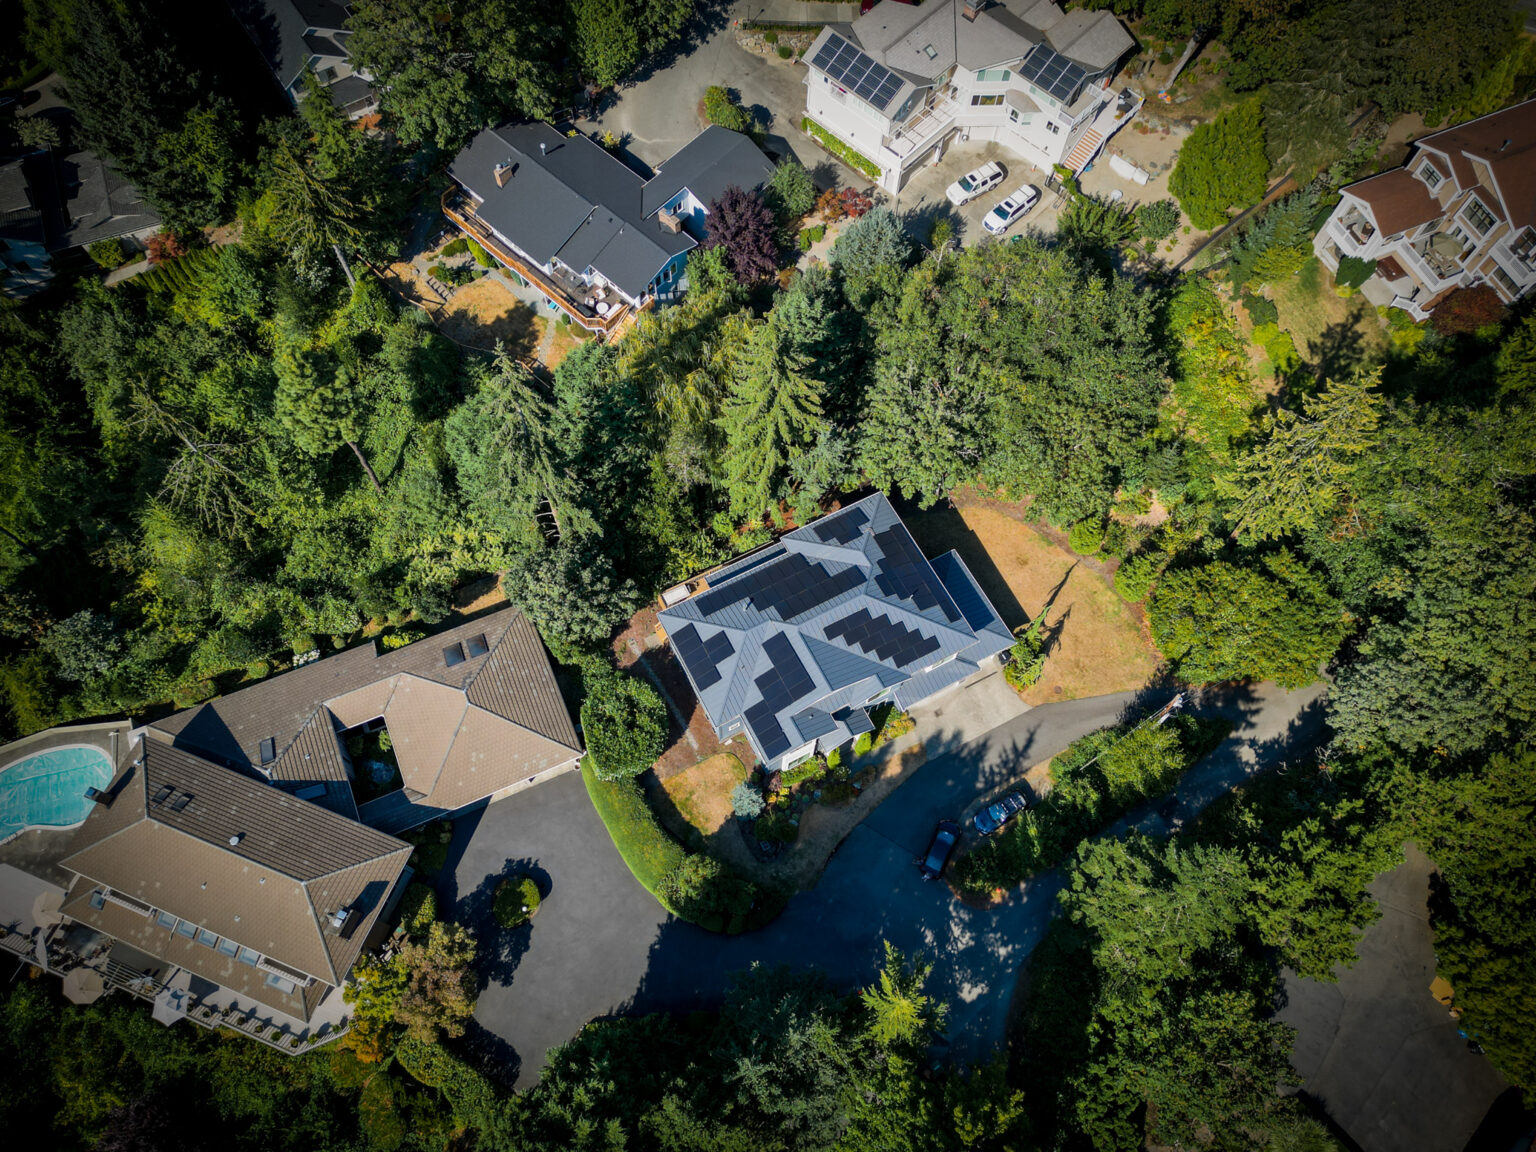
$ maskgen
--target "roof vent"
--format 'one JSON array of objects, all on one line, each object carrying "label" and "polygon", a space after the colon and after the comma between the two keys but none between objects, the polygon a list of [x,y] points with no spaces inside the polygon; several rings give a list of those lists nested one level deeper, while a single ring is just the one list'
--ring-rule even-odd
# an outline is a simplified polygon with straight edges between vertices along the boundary
[{"label": "roof vent", "polygon": [[541,156],[545,155],[547,150],[546,142],[541,141],[540,146]]},{"label": "roof vent", "polygon": [[244,837],[244,833],[235,833],[229,837],[229,844],[232,848],[238,846]]},{"label": "roof vent", "polygon": [[504,187],[506,180],[512,173],[514,166],[509,160],[496,165],[494,169],[494,176],[498,187]]},{"label": "roof vent", "polygon": [[350,908],[341,908],[332,915],[330,922],[331,927],[339,931],[343,928],[350,914]]},{"label": "roof vent", "polygon": [[1506,138],[1501,145],[1498,152],[1503,152],[1508,148],[1512,141],[1508,138]]}]

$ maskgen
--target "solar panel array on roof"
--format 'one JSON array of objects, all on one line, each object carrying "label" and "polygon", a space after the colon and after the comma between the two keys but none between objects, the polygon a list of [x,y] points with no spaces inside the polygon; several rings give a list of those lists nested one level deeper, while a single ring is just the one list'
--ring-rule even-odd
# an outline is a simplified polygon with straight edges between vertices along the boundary
[{"label": "solar panel array on roof", "polygon": [[837,596],[861,586],[865,578],[863,570],[852,566],[836,574],[830,574],[824,564],[810,561],[798,553],[791,553],[771,563],[732,579],[721,587],[702,594],[695,601],[700,612],[707,617],[745,599],[750,599],[754,608],[761,613],[776,612],[780,620],[787,621],[813,610]]},{"label": "solar panel array on roof", "polygon": [[704,690],[722,679],[718,666],[735,652],[729,636],[721,632],[705,640],[701,639],[695,626],[690,623],[672,634],[672,640],[685,666],[693,676],[697,689]]},{"label": "solar panel array on roof", "polygon": [[840,639],[851,647],[857,647],[883,661],[904,668],[940,648],[942,643],[935,637],[930,637],[884,615],[872,616],[867,609],[860,609],[826,626],[824,632],[827,637]]},{"label": "solar panel array on roof", "polygon": [[875,535],[874,539],[884,555],[876,580],[877,586],[889,597],[911,601],[921,612],[938,606],[949,622],[956,622],[961,618],[950,597],[930,577],[931,568],[905,529],[898,523]]},{"label": "solar panel array on roof", "polygon": [[1062,103],[1068,103],[1088,76],[1082,67],[1042,43],[1035,46],[1020,65],[1019,72],[1023,78]]},{"label": "solar panel array on roof", "polygon": [[877,109],[884,111],[901,87],[903,80],[841,37],[832,34],[813,59],[812,64]]},{"label": "solar panel array on roof", "polygon": [[854,508],[825,518],[812,526],[813,534],[824,543],[836,543],[840,545],[846,545],[857,539],[869,518],[866,512],[860,508]]},{"label": "solar panel array on roof", "polygon": [[766,756],[771,759],[789,750],[790,742],[777,718],[777,714],[814,689],[814,682],[806,671],[793,646],[784,634],[779,633],[765,641],[763,648],[770,661],[770,667],[754,681],[762,698],[745,712],[746,719],[756,734]]}]

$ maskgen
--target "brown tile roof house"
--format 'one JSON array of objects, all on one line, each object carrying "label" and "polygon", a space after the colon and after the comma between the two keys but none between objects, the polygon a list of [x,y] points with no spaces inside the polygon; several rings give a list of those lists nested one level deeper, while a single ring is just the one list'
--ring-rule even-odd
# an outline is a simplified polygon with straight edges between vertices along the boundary
[{"label": "brown tile roof house", "polygon": [[[151,734],[228,766],[259,772],[281,788],[387,831],[400,831],[575,762],[581,749],[536,631],[522,614],[510,606],[409,646],[381,653],[370,644],[332,656],[150,724]],[[405,786],[356,810],[348,783],[352,770],[338,733],[381,717],[389,730]]]},{"label": "brown tile roof house", "polygon": [[98,806],[76,834],[73,851],[60,863],[76,874],[61,913],[155,958],[165,960],[299,1020],[308,1020],[321,999],[344,981],[409,858],[412,846],[261,782],[150,739],[113,787],[111,806]]},{"label": "brown tile roof house", "polygon": [[1371,303],[1399,307],[1422,321],[1455,289],[1487,284],[1508,304],[1536,288],[1536,101],[1529,101],[1418,139],[1403,166],[1345,187],[1339,204],[1314,240],[1314,251],[1328,268],[1336,271],[1343,256],[1376,261],[1376,270],[1361,289]]},{"label": "brown tile roof house", "polygon": [[[180,1018],[160,1001],[181,991],[206,1004],[257,1004],[317,1036],[340,1021],[339,989],[400,885],[412,847],[390,834],[571,768],[580,757],[579,743],[538,635],[518,610],[508,607],[467,621],[427,639],[388,652],[368,643],[146,725],[116,772],[55,863],[67,876],[56,919],[66,942],[55,964],[55,941],[47,943],[51,970],[90,965],[107,982],[156,1000],[156,1018]],[[342,736],[348,729],[380,721],[389,729],[403,786],[357,809],[350,786],[352,767]]]}]

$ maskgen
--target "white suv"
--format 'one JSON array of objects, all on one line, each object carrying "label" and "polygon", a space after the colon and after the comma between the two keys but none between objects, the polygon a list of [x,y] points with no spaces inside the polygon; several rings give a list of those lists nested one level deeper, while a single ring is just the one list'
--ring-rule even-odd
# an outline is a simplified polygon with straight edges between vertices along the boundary
[{"label": "white suv", "polygon": [[990,234],[999,235],[1006,231],[1011,225],[1031,210],[1040,198],[1039,190],[1032,185],[1025,185],[1004,199],[984,217],[983,226]]},{"label": "white suv", "polygon": [[1001,165],[995,161],[986,163],[949,186],[946,194],[950,203],[958,207],[999,185],[1004,178],[1005,173]]}]

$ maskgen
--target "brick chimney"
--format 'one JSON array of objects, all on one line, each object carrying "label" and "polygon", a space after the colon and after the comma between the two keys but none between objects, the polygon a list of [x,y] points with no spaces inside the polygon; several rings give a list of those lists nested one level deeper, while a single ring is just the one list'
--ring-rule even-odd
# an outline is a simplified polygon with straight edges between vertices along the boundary
[{"label": "brick chimney", "polygon": [[514,166],[509,162],[503,162],[496,165],[494,169],[494,176],[498,187],[504,187],[506,180],[510,175]]},{"label": "brick chimney", "polygon": [[986,0],[964,0],[962,8],[962,16],[969,22],[974,22],[978,14],[986,5]]}]

